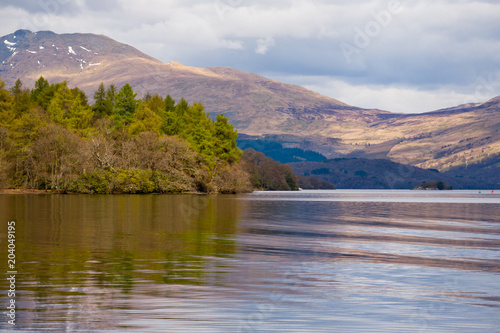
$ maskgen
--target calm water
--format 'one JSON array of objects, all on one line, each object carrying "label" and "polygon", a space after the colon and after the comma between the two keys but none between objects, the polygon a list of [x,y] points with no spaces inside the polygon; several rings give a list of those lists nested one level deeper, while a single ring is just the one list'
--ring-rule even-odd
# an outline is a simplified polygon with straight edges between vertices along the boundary
[{"label": "calm water", "polygon": [[[425,192],[409,191],[338,191],[264,192],[238,196],[180,196],[158,195],[134,196],[34,195],[0,195],[0,271],[5,277],[7,270],[6,233],[8,220],[17,222],[17,307],[16,331],[79,332],[380,332],[500,332],[500,195],[474,191]],[[7,280],[1,279],[2,309],[7,307]],[[0,321],[0,329],[9,330],[4,309]]]}]

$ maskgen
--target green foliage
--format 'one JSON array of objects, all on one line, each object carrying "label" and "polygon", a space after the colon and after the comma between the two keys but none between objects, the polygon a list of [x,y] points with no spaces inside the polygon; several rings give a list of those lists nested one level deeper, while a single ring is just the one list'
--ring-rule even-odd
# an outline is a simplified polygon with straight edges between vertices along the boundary
[{"label": "green foliage", "polygon": [[103,117],[107,115],[111,115],[113,108],[113,99],[108,99],[105,87],[103,83],[99,84],[99,88],[95,91],[94,96],[94,103],[93,110],[96,116],[99,117]]},{"label": "green foliage", "polygon": [[129,126],[129,134],[136,135],[142,132],[152,131],[160,135],[161,131],[160,129],[162,118],[154,112],[148,107],[145,102],[140,103],[135,112],[131,118],[131,122]]},{"label": "green foliage", "polygon": [[171,175],[156,171],[143,169],[135,170],[128,170],[118,169],[120,170],[108,171],[102,170],[82,174],[79,178],[70,183],[66,190],[72,192],[94,194],[109,194],[113,193],[136,194],[159,193],[173,193],[194,192],[195,188],[191,186],[175,175]]},{"label": "green foliage", "polygon": [[170,112],[174,111],[175,107],[175,102],[170,95],[167,95],[164,101],[165,107],[165,112]]},{"label": "green foliage", "polygon": [[136,99],[135,100],[136,95],[132,88],[129,84],[125,84],[119,91],[117,95],[113,110],[113,115],[116,121],[121,124],[129,124],[137,107],[138,103]]},{"label": "green foliage", "polygon": [[17,171],[21,165],[23,165],[30,151],[32,145],[38,136],[38,132],[40,128],[46,126],[50,121],[49,117],[47,112],[39,108],[36,108],[31,112],[23,114],[20,118],[14,119],[9,128],[8,139],[8,155],[13,163],[15,163]]},{"label": "green foliage", "polygon": [[14,86],[10,90],[13,95],[15,96],[21,93],[22,91],[22,81],[19,79],[17,79]]},{"label": "green foliage", "polygon": [[[165,99],[158,95],[147,95],[139,101],[131,86],[126,83],[117,93],[114,84],[106,88],[102,82],[94,94],[94,104],[90,106],[84,93],[77,88],[70,89],[66,82],[51,84],[41,76],[32,91],[24,89],[20,80],[8,91],[0,79],[0,186],[8,186],[87,193],[176,193],[197,191],[231,193],[251,190],[247,172],[238,165],[242,152],[236,145],[237,133],[226,117],[219,115],[214,122],[205,111],[201,103],[190,104],[182,98],[177,104],[168,94]],[[284,180],[292,188],[294,184],[293,175]]]},{"label": "green foliage", "polygon": [[116,175],[115,191],[119,192],[128,193],[149,193],[153,192],[155,188],[154,183],[151,179],[152,174],[152,170],[120,170]]},{"label": "green foliage", "polygon": [[[106,91],[106,99],[114,108],[114,106],[116,99],[116,88],[114,84],[111,84]],[[111,110],[112,112],[112,109]]]},{"label": "green foliage", "polygon": [[95,171],[93,172],[85,173],[81,175],[68,186],[68,190],[71,192],[83,193],[94,194],[108,194],[113,193],[112,178],[108,172],[104,171]]},{"label": "green foliage", "polygon": [[63,125],[69,129],[82,131],[90,127],[93,114],[92,108],[88,106],[86,97],[84,93],[76,88],[72,89],[68,89],[66,82],[61,83],[63,84],[58,84],[55,89],[54,94],[49,104],[47,109],[49,112],[51,120],[56,123]]},{"label": "green foliage", "polygon": [[239,161],[243,152],[237,147],[237,142],[236,142],[238,135],[234,129],[233,125],[229,124],[228,118],[220,114],[216,116],[216,121],[214,124],[214,133],[215,131],[213,149],[215,155],[222,159],[227,161],[231,164]]},{"label": "green foliage", "polygon": [[163,98],[157,94],[156,94],[152,96],[146,101],[146,105],[156,114],[161,117],[163,117],[166,111],[165,108],[165,102]]},{"label": "green foliage", "polygon": [[29,112],[32,105],[31,100],[31,92],[27,89],[23,89],[21,80],[18,79],[15,84],[11,89],[11,93],[14,98],[14,113],[16,117],[18,117],[25,113]]},{"label": "green foliage", "polygon": [[47,109],[49,103],[54,93],[54,85],[51,86],[47,80],[41,77],[35,82],[35,89],[31,91],[31,98],[33,102],[40,106],[44,109]]}]

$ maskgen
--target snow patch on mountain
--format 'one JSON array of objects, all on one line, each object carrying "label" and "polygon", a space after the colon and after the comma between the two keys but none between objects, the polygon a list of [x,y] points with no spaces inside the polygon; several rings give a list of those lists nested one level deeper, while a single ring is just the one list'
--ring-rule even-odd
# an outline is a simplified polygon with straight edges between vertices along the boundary
[{"label": "snow patch on mountain", "polygon": [[15,52],[16,50],[16,48],[14,46],[17,44],[15,43],[9,42],[8,40],[4,40],[4,44],[6,44],[7,49],[11,52]]}]

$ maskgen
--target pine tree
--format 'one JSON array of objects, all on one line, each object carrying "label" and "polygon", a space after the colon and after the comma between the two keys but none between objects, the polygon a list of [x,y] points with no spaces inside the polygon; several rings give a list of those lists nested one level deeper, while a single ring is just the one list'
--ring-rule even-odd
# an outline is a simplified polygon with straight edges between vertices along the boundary
[{"label": "pine tree", "polygon": [[116,88],[114,84],[111,84],[108,88],[106,92],[106,98],[114,107],[114,104],[116,100]]},{"label": "pine tree", "polygon": [[50,120],[47,115],[46,111],[39,108],[33,108],[29,113],[25,113],[21,117],[14,120],[9,128],[10,132],[10,142],[12,143],[9,154],[11,155],[12,161],[15,166],[15,171],[18,172],[29,172],[29,165],[25,164],[28,157],[29,149],[25,149],[30,146],[38,135],[38,129],[48,124]]},{"label": "pine tree", "polygon": [[165,99],[165,111],[168,112],[173,112],[175,108],[175,102],[170,95],[167,95]]},{"label": "pine tree", "polygon": [[34,97],[36,98],[38,94],[39,94],[49,87],[49,82],[41,76],[36,82],[35,84],[35,88],[32,93],[33,93]]},{"label": "pine tree", "polygon": [[14,86],[10,90],[14,98],[14,112],[17,118],[24,113],[28,112],[31,106],[31,99],[29,90],[21,88],[23,85],[20,79],[17,79]]},{"label": "pine tree", "polygon": [[165,114],[165,102],[163,98],[157,94],[155,94],[148,100],[147,101],[146,105],[156,114],[162,118]]},{"label": "pine tree", "polygon": [[50,117],[53,122],[61,124],[72,130],[84,130],[89,129],[93,113],[91,108],[88,105],[86,95],[80,90],[76,88],[72,89],[68,89],[66,82],[62,84],[58,85],[53,97],[47,110],[49,111]]},{"label": "pine tree", "polygon": [[91,107],[88,104],[86,95],[81,91],[76,91],[72,90],[73,96],[73,102],[71,107],[67,115],[67,119],[65,122],[67,128],[74,130],[78,130],[88,134],[91,132],[91,123],[93,115],[94,114]]},{"label": "pine tree", "polygon": [[43,108],[45,109],[47,108],[49,103],[50,103],[50,99],[52,96],[49,82],[41,76],[36,82],[35,84],[35,88],[32,90],[31,95],[31,99]]},{"label": "pine tree", "polygon": [[98,117],[103,117],[107,115],[110,115],[112,111],[112,102],[109,98],[108,100],[106,90],[104,84],[105,83],[101,83],[96,91],[95,90],[94,97],[94,103],[93,110]]},{"label": "pine tree", "polygon": [[[191,106],[188,106],[185,111],[183,111],[182,115],[177,123],[178,129],[178,135],[187,140],[197,151],[206,156],[205,161],[209,166],[210,170],[214,167],[213,157],[215,157],[213,147],[214,142],[213,133],[213,123],[206,113],[204,111],[204,106],[200,103],[195,103]],[[184,108],[180,108],[181,111]]]},{"label": "pine tree", "polygon": [[167,95],[164,102],[165,106],[165,112],[162,117],[162,123],[161,128],[162,132],[168,135],[176,135],[178,132],[178,127],[176,126],[178,118],[177,114],[175,110],[175,100],[172,99],[170,95]]},{"label": "pine tree", "polygon": [[122,123],[129,124],[135,111],[137,107],[136,95],[131,87],[127,82],[120,90],[116,96],[116,102],[113,110],[113,114],[118,122]]},{"label": "pine tree", "polygon": [[114,84],[111,84],[106,91],[106,107],[107,107],[106,111],[108,115],[112,115],[116,100],[116,88]]},{"label": "pine tree", "polygon": [[161,132],[160,127],[161,123],[161,119],[159,115],[158,115],[149,108],[145,102],[140,103],[132,117],[131,122],[129,128],[129,134],[136,135],[142,132],[152,131],[159,135]]},{"label": "pine tree", "polygon": [[181,99],[175,106],[174,110],[176,114],[180,117],[181,117],[188,111],[189,107],[189,105],[187,101],[183,98],[181,98]]},{"label": "pine tree", "polygon": [[23,91],[22,86],[22,81],[19,79],[17,79],[14,86],[11,89],[11,93],[15,96],[19,95]]},{"label": "pine tree", "polygon": [[214,151],[215,155],[231,164],[239,161],[241,157],[242,151],[237,146],[237,141],[238,135],[236,130],[235,132],[233,125],[228,123],[228,118],[220,114],[216,116],[216,121],[214,124],[215,134],[215,138]]},{"label": "pine tree", "polygon": [[72,89],[71,88],[71,92],[76,100],[77,98],[81,104],[85,106],[89,106],[88,102],[88,98],[85,93],[85,92],[76,87]]}]

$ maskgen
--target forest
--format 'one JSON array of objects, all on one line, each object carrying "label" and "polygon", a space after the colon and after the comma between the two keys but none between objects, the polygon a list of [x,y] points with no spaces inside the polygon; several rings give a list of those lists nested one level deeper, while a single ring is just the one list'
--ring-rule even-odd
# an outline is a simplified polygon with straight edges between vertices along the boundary
[{"label": "forest", "polygon": [[94,93],[92,105],[82,90],[68,87],[66,82],[51,84],[41,76],[36,82],[33,89],[25,89],[19,79],[12,88],[6,89],[4,82],[0,79],[0,188],[36,189],[66,193],[232,193],[250,192],[254,189],[298,190],[298,179],[289,166],[283,165],[253,151],[243,152],[236,146],[238,134],[225,116],[218,115],[212,120],[201,102],[189,104],[184,98],[177,102],[168,95],[164,98],[158,95],[147,94],[139,100],[128,83],[119,89],[113,85],[105,86],[102,82]]}]

